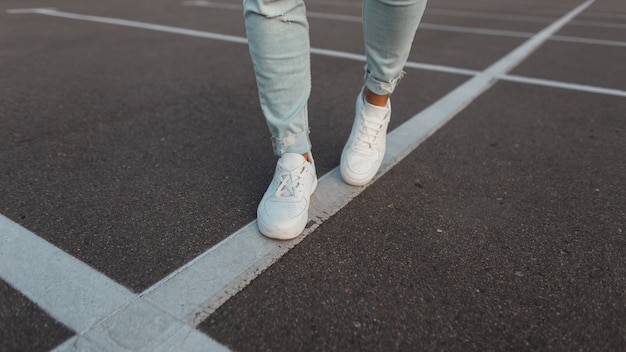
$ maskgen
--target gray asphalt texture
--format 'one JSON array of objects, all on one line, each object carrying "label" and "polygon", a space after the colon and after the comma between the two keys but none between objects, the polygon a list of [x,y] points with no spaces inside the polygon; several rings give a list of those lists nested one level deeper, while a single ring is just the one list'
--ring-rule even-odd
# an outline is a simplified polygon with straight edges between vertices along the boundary
[{"label": "gray asphalt texture", "polygon": [[[208,318],[197,328],[235,351],[581,350],[626,351],[626,97],[500,81]],[[7,0],[0,9],[0,213],[136,292],[141,292],[254,219],[258,205],[276,164],[262,115],[246,45],[30,14],[8,14],[8,8],[55,7],[62,11],[135,20],[244,37],[242,11],[183,6],[181,1],[28,1]],[[319,177],[336,167],[352,123],[354,99],[362,81],[362,62],[313,55],[313,89],[309,109],[314,154]],[[512,72],[516,75],[626,90],[626,47],[549,40]],[[543,2],[430,0],[423,23],[536,33],[582,2],[570,0]],[[482,70],[524,42],[524,38],[419,29],[410,61]],[[0,351],[47,351],[74,334],[18,292],[0,280]],[[410,69],[393,97],[392,130],[469,78],[462,75]],[[626,6],[621,0],[598,0],[574,21],[591,21],[605,26],[572,23],[557,34],[626,43]],[[363,48],[360,24],[311,18],[311,46],[361,54]],[[360,16],[359,2],[307,1],[309,11]],[[449,10],[546,19],[542,21],[486,19],[450,15]]]}]

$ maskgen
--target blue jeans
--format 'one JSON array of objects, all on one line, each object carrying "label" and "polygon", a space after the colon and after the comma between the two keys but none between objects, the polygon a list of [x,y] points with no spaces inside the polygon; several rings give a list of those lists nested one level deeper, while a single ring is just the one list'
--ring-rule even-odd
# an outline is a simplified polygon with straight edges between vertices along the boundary
[{"label": "blue jeans", "polygon": [[[276,154],[280,156],[284,153],[307,153],[310,149],[307,103],[311,88],[309,28],[304,0],[244,0],[244,15],[250,53],[256,77],[261,107],[271,133]],[[403,67],[408,57],[416,30],[426,5],[426,0],[363,0],[363,31],[365,43],[365,54],[367,59],[365,67],[365,84],[370,91],[378,95],[391,94],[404,74]]]}]

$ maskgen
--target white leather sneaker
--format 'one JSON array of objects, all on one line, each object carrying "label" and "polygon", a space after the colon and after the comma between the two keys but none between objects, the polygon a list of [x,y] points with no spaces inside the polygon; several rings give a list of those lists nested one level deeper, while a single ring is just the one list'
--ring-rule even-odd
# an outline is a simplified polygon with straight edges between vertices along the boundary
[{"label": "white leather sneaker", "polygon": [[312,156],[309,163],[302,155],[295,153],[285,153],[278,161],[273,179],[259,205],[257,211],[257,222],[260,232],[269,238],[285,240],[297,237],[304,229],[307,223],[310,198],[317,185],[317,179]]},{"label": "white leather sneaker", "polygon": [[346,183],[356,186],[361,186],[370,182],[373,178],[381,165],[385,152],[387,127],[390,120],[391,112],[391,105],[389,101],[386,107],[380,107],[367,103],[364,99],[363,89],[357,98],[356,105],[356,114],[351,133],[341,155],[340,168],[341,175]]}]

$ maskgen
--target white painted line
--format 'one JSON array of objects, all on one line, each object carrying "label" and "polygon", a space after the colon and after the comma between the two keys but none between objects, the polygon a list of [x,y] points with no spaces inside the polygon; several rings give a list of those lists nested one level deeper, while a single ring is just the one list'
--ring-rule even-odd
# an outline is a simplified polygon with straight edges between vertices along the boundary
[{"label": "white painted line", "polygon": [[478,75],[466,82],[414,117],[407,121],[389,134],[388,143],[388,152],[384,157],[390,160],[388,164],[384,164],[383,172],[390,168],[418,146],[421,142],[411,137],[419,131],[429,131],[428,135],[433,133],[450,119],[494,84],[499,79],[496,77],[505,77],[507,73],[518,65],[530,55],[552,35],[579,14],[591,5],[596,0],[588,0],[541,31],[505,56],[483,71],[483,74]]},{"label": "white painted line", "polygon": [[164,309],[170,314],[192,325],[197,325],[205,319],[227,300],[246,286],[253,279],[301,241],[324,221],[334,214],[365,189],[345,185],[337,168],[319,179],[318,186],[312,198],[309,214],[309,224],[301,236],[289,241],[277,241],[268,239],[261,235],[255,221],[250,223],[169,276],[143,293],[146,299]]},{"label": "white painted line", "polygon": [[[519,38],[531,38],[535,33],[526,32],[503,30],[484,28],[471,27],[434,24],[422,22],[419,26],[420,30],[425,29],[429,30],[453,32],[456,33],[463,33],[483,35],[500,36]],[[343,15],[315,12],[307,12],[307,17],[312,18],[358,23],[362,23],[362,18],[358,16]],[[215,3],[211,3],[210,5],[201,5],[204,7],[214,7]]]},{"label": "white painted line", "polygon": [[[531,38],[535,33],[485,28],[471,27],[434,24],[422,22],[420,25],[420,30],[429,30],[481,35],[512,37],[513,38]],[[558,36],[554,35],[549,40],[570,42],[584,44],[611,46],[622,46],[626,47],[626,42],[567,36]],[[183,6],[190,6],[243,11],[243,6],[236,4],[205,1],[206,0],[199,0],[195,1],[187,1],[183,2]],[[361,23],[363,18],[356,16],[308,11],[306,16],[313,18],[339,21]],[[512,16],[478,13],[468,13],[470,17],[513,20],[516,19],[528,19],[528,17],[522,16]],[[534,22],[551,22],[551,19],[541,18],[532,18]],[[442,13],[451,14],[457,14],[458,11],[444,10],[438,10]],[[429,9],[429,13],[439,11]],[[462,10],[461,14],[468,14]]]},{"label": "white painted line", "polygon": [[[127,20],[69,13],[56,11],[57,10],[34,8],[36,9],[29,9],[7,10],[22,14],[29,13],[59,17],[79,20],[118,25],[177,34],[231,42],[242,44],[247,44],[246,38],[188,29]],[[493,78],[527,84],[532,84],[572,90],[578,90],[591,93],[623,96],[625,91],[613,89],[579,84],[538,79],[539,78],[526,78],[519,76],[498,75],[491,78]],[[490,74],[480,71],[446,66],[414,62],[408,61],[405,66],[407,68],[446,73],[470,76]],[[318,48],[311,48],[312,54],[357,61],[365,62],[365,56],[361,54],[357,54],[333,50]],[[612,42],[611,44],[620,46],[626,43]],[[568,37],[561,37],[567,40],[572,39]],[[586,39],[578,38],[582,41]]]},{"label": "white painted line", "polygon": [[6,12],[15,11],[20,11],[16,13],[24,14],[29,13],[77,20],[115,25],[163,32],[203,38],[243,44],[247,44],[247,39],[243,37],[214,33],[202,31],[162,25],[128,20],[97,16],[85,15],[58,11],[45,8],[35,8],[31,9],[9,10]]},{"label": "white painted line", "polygon": [[[471,11],[429,8],[428,13],[436,15],[465,18],[488,19],[522,22],[537,23],[548,23],[553,22],[554,18],[535,16],[511,15],[502,14]],[[582,20],[578,19],[570,22],[568,25],[573,26],[583,26],[603,28],[626,28],[626,25],[622,23],[609,23],[596,21]],[[605,14],[604,17],[608,18],[619,19],[626,18],[626,16],[618,14]],[[589,13],[589,15],[594,15],[593,13]]]},{"label": "white painted line", "polygon": [[588,0],[581,5],[546,28],[538,33],[533,37],[522,44],[507,55],[495,63],[484,71],[487,74],[491,74],[495,76],[507,73],[520,63],[566,24],[594,2],[594,0]]},{"label": "white painted line", "polygon": [[[527,32],[515,31],[473,27],[447,25],[427,23],[422,22],[420,25],[420,30],[429,30],[482,35],[510,37],[515,38],[531,38],[535,33]],[[549,39],[555,41],[561,41],[585,44],[612,46],[621,46],[626,47],[626,41],[614,41],[579,37],[554,35]],[[361,23],[362,19],[358,16],[343,15],[315,12],[307,12],[307,17],[322,19],[350,22]],[[227,8],[218,3],[211,3],[199,1],[195,5],[188,4],[188,6],[198,6],[216,8]],[[237,5],[230,5],[228,9],[242,10],[242,7]]]},{"label": "white painted line", "polygon": [[[248,283],[309,234],[326,219],[333,215],[367,187],[351,187],[342,181],[337,167],[319,180],[318,187],[312,199],[309,214],[311,226],[307,228],[301,236],[289,242],[274,241],[264,238],[258,231],[254,221],[213,247],[179,270],[153,286],[144,293],[144,297],[179,319],[183,319],[192,325],[198,324],[228,299],[245,287]],[[394,166],[422,142],[493,85],[497,81],[496,76],[502,76],[519,64],[560,28],[593,3],[595,0],[588,0],[530,39],[486,69],[484,73],[475,76],[394,130],[389,135],[386,155],[380,170],[375,179],[377,179]]]},{"label": "white painted line", "polygon": [[86,351],[128,352],[177,351],[204,352],[209,351],[229,351],[226,347],[221,345],[204,334],[168,314],[161,309],[142,299],[138,299],[131,302],[118,312],[92,328],[89,332],[70,339],[54,350],[55,352]]},{"label": "white painted line", "polygon": [[460,68],[430,64],[425,63],[407,62],[405,66],[407,68],[411,68],[429,71],[433,71],[447,73],[462,75],[473,76],[481,73],[480,71]]},{"label": "white painted line", "polygon": [[556,19],[549,17],[514,15],[510,15],[498,13],[492,13],[471,11],[434,8],[429,8],[428,13],[430,14],[453,17],[487,19],[504,20],[509,21],[543,23],[550,23]]},{"label": "white painted line", "polygon": [[[165,26],[156,24],[103,17],[70,13],[47,9],[34,8],[36,9],[20,9],[18,13],[24,14],[28,13],[58,17],[86,21],[131,27],[168,33],[198,37],[209,39],[218,40],[243,44],[247,44],[247,38],[234,36],[169,26]],[[448,73],[466,75],[475,75],[480,71],[437,65],[413,62],[408,62],[406,67]],[[364,55],[319,48],[311,48],[311,53],[321,55],[364,62],[366,57]]]},{"label": "white painted line", "polygon": [[619,41],[615,41],[595,39],[589,38],[576,37],[556,35],[551,38],[551,40],[576,43],[583,44],[587,44],[598,45],[609,46],[626,47],[626,41],[621,42]]},{"label": "white painted line", "polygon": [[0,214],[0,278],[19,291],[58,321],[78,334],[58,347],[55,351],[170,351],[174,350],[195,351],[227,351],[227,349],[207,336],[168,314],[162,309],[146,301],[119,284]]},{"label": "white painted line", "polygon": [[626,19],[626,14],[613,13],[601,12],[596,12],[590,11],[586,13],[586,16],[594,17],[598,17],[616,19]]},{"label": "white painted line", "polygon": [[193,326],[201,322],[229,298],[241,290],[264,269],[271,265],[291,248],[302,240],[304,236],[299,237],[295,240],[283,243],[267,239],[258,232],[256,220],[244,227],[152,287],[144,292],[143,296],[150,302],[161,307],[171,315]]},{"label": "white painted line", "polygon": [[[502,36],[522,38],[530,38],[535,33],[525,32],[513,31],[482,28],[434,24],[422,22],[419,26],[420,30],[424,29],[440,31],[445,31],[459,33],[467,33],[485,35]],[[362,18],[358,16],[342,15],[309,11],[306,17],[313,18],[349,22],[360,23],[362,22]],[[216,3],[209,3],[211,4],[195,5],[193,6],[215,7]]]},{"label": "white painted line", "polygon": [[48,7],[46,8],[32,8],[14,9],[10,9],[6,11],[9,14],[24,14],[37,13],[34,11],[39,10],[48,10],[55,11],[56,9],[57,8]]},{"label": "white painted line", "polygon": [[[410,61],[406,63],[405,68],[410,68],[454,74],[472,76],[480,73],[480,71],[446,66],[423,63],[413,62]],[[329,57],[338,58],[356,61],[365,62],[366,60],[365,55],[345,52],[328,49],[312,48],[310,50],[312,54],[320,55]]]},{"label": "white painted line", "polygon": [[[420,23],[420,30],[426,29],[427,30],[444,31],[458,33],[462,33],[482,35],[510,37],[515,38],[531,38],[535,33],[527,32],[471,27],[446,25],[426,23]],[[612,46],[621,46],[626,47],[626,41],[623,42],[588,38],[568,36],[562,36],[554,35],[549,39],[553,41],[561,41],[585,44]],[[308,17],[313,18],[342,21],[351,22],[362,22],[361,17],[355,16],[331,14],[315,12],[307,12]],[[201,5],[193,5],[195,6],[212,7],[221,8],[218,3],[212,3]],[[235,5],[231,5],[231,9],[235,9]],[[236,10],[241,10],[241,6],[239,6]]]},{"label": "white painted line", "polygon": [[183,6],[209,7],[219,9],[234,10],[243,11],[243,6],[239,3],[228,3],[214,2],[199,0],[195,1],[184,1]]},{"label": "white painted line", "polygon": [[626,90],[621,90],[588,85],[573,83],[569,83],[557,81],[513,75],[504,75],[499,77],[500,80],[542,86],[590,93],[622,97],[626,97]]},{"label": "white painted line", "polygon": [[87,330],[101,319],[113,313],[134,297],[133,293],[87,265],[71,256],[0,214],[0,277],[58,320],[74,331],[79,332]]},{"label": "white painted line", "polygon": [[620,23],[611,23],[592,21],[586,21],[579,20],[571,22],[573,25],[590,27],[605,28],[626,29],[626,24]]},{"label": "white painted line", "polygon": [[481,28],[458,26],[435,24],[424,23],[420,25],[420,29],[424,29],[440,31],[444,31],[458,33],[476,34],[481,35],[501,36],[517,38],[528,38],[532,37],[535,33],[515,31]]}]

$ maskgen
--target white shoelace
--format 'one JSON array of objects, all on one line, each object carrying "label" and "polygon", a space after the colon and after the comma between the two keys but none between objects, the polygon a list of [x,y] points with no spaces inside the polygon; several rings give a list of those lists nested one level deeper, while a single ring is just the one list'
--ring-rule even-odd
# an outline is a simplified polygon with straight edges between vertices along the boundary
[{"label": "white shoelace", "polygon": [[302,165],[297,167],[292,170],[287,170],[280,164],[281,171],[279,175],[281,181],[275,193],[276,197],[299,197],[297,196],[303,192],[298,192],[298,190],[303,184],[304,175],[306,166]]},{"label": "white shoelace", "polygon": [[374,146],[376,143],[379,135],[383,129],[384,123],[377,123],[369,121],[363,118],[361,125],[359,127],[359,135],[357,135],[356,140],[354,147],[357,149],[368,151],[374,149]]}]

